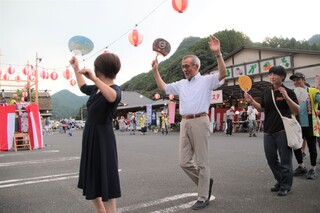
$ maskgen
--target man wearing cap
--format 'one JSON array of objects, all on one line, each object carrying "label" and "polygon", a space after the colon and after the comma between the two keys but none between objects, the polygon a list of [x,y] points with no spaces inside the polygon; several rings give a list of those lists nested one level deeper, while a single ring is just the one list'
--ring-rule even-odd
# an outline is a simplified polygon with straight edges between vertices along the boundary
[{"label": "man wearing cap", "polygon": [[265,89],[262,94],[260,103],[254,100],[250,94],[246,93],[243,96],[260,112],[265,112],[264,130],[264,134],[263,138],[265,155],[269,166],[277,182],[270,190],[278,193],[278,196],[286,196],[291,189],[293,182],[292,149],[287,144],[287,138],[282,120],[274,104],[272,92],[274,95],[275,102],[283,117],[291,117],[291,114],[297,114],[299,111],[298,101],[294,91],[284,86],[283,83],[286,77],[286,71],[284,67],[280,66],[275,66],[269,69],[269,79],[272,87]]},{"label": "man wearing cap", "polygon": [[311,167],[309,171],[306,168],[303,161],[303,157],[301,149],[295,150],[294,151],[295,156],[297,161],[299,165],[294,172],[294,176],[299,176],[307,174],[307,179],[315,180],[317,175],[316,172],[317,148],[316,143],[316,137],[319,137],[319,124],[317,120],[317,113],[318,105],[320,102],[320,93],[318,89],[306,86],[305,74],[298,72],[295,73],[289,77],[293,82],[295,88],[302,88],[306,90],[307,95],[305,100],[299,100],[299,97],[298,97],[300,109],[299,112],[298,119],[302,128],[302,136],[306,141],[308,146],[310,157]]}]

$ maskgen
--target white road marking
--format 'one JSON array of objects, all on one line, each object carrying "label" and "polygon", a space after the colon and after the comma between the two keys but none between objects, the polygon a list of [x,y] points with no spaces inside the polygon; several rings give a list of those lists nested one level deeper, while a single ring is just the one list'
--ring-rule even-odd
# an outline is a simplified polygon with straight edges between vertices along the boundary
[{"label": "white road marking", "polygon": [[[145,208],[148,207],[161,204],[168,202],[177,200],[188,197],[196,197],[197,195],[197,193],[186,193],[184,194],[176,195],[168,197],[167,197],[153,201],[138,204],[120,208],[117,211],[117,213],[131,212],[132,211]],[[168,213],[175,212],[179,210],[186,209],[191,207],[195,201],[194,201],[176,206],[153,212],[151,213]],[[215,199],[215,197],[213,196],[211,196],[210,201]]]},{"label": "white road marking", "polygon": [[[57,181],[75,178],[78,178],[78,172],[74,172],[76,173],[71,173],[52,175],[44,176],[28,178],[20,179],[14,179],[10,180],[0,181],[0,188],[5,188],[18,186],[23,185],[34,184],[46,182]],[[123,170],[119,169],[118,172],[120,172]]]},{"label": "white road marking", "polygon": [[42,152],[51,153],[56,153],[61,151],[59,150],[47,150],[49,151],[44,151]]},{"label": "white road marking", "polygon": [[56,162],[72,160],[78,160],[81,158],[79,157],[63,157],[65,158],[50,159],[38,160],[26,161],[16,162],[0,163],[0,167],[14,166],[21,165],[37,164],[41,163]]},{"label": "white road marking", "polygon": [[[63,174],[47,176],[37,177],[32,178],[18,179],[3,181],[0,182],[0,184],[2,184],[4,185],[0,185],[0,188],[5,188],[23,185],[33,184],[47,182],[53,181],[64,180],[74,178],[78,178],[78,173],[70,173],[66,174]],[[8,184],[3,184],[4,183],[10,183]],[[14,183],[15,182],[17,183]]]}]

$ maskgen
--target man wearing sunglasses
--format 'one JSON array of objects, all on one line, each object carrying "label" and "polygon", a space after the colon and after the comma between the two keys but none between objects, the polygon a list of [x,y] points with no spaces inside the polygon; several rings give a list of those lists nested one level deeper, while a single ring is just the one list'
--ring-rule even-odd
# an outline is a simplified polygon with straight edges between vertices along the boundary
[{"label": "man wearing sunglasses", "polygon": [[192,208],[195,210],[205,208],[209,203],[213,181],[210,177],[210,171],[208,153],[208,145],[210,134],[208,111],[211,100],[211,91],[221,86],[226,76],[226,70],[225,63],[220,50],[220,41],[214,35],[210,36],[208,44],[216,59],[219,71],[218,73],[202,76],[199,71],[201,64],[199,58],[194,55],[188,55],[183,57],[181,67],[185,77],[186,78],[179,81],[167,84],[163,80],[160,75],[158,69],[158,62],[156,58],[152,63],[153,74],[158,87],[167,94],[179,95],[179,111],[182,116],[182,120],[180,124],[179,162],[181,167],[197,186],[198,198]]}]

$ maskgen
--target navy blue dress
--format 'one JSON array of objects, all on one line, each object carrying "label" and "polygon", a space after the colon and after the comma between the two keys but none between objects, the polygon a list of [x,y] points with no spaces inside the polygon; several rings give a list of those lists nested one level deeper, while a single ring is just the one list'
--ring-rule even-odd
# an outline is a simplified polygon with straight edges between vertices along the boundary
[{"label": "navy blue dress", "polygon": [[111,103],[107,101],[100,91],[97,94],[98,88],[94,85],[83,85],[80,89],[82,92],[90,96],[87,102],[87,120],[83,131],[82,146],[78,187],[83,190],[83,194],[88,200],[92,200],[96,198],[101,197],[103,201],[107,201],[110,199],[117,198],[121,196],[118,168],[118,162],[116,141],[112,123],[114,114],[121,99],[121,90],[119,86],[115,85],[110,86],[116,91],[117,95],[115,102]]}]

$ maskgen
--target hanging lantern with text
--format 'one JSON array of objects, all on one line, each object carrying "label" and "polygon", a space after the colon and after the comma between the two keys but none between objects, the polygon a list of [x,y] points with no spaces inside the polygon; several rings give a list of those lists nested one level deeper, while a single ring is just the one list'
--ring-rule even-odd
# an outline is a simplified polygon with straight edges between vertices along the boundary
[{"label": "hanging lantern with text", "polygon": [[14,74],[15,70],[11,65],[10,65],[7,71],[10,75],[13,74]]},{"label": "hanging lantern with text", "polygon": [[64,78],[68,79],[67,80],[71,78],[72,76],[72,72],[68,69],[66,69],[63,73]]},{"label": "hanging lantern with text", "polygon": [[50,78],[53,80],[56,80],[58,78],[58,74],[54,71],[50,74]]},{"label": "hanging lantern with text", "polygon": [[188,5],[188,0],[172,0],[172,5],[174,9],[175,10],[180,13],[182,13],[187,9]]},{"label": "hanging lantern with text", "polygon": [[72,86],[76,85],[76,81],[73,79],[70,80],[70,85]]},{"label": "hanging lantern with text", "polygon": [[143,38],[142,34],[137,30],[135,28],[129,35],[128,37],[131,44],[135,46],[137,46],[142,43],[143,39]]}]

